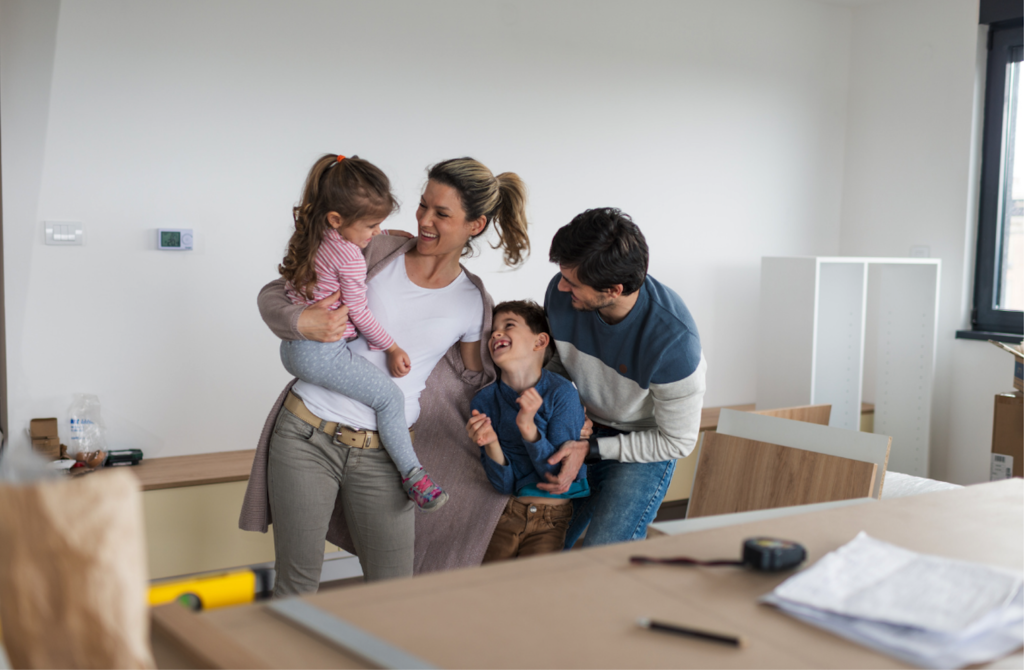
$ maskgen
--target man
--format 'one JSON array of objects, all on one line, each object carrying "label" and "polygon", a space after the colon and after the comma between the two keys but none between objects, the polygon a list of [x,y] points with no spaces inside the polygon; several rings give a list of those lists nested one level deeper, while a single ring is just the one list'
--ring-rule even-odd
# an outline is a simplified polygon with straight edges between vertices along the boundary
[{"label": "man", "polygon": [[586,210],[556,232],[550,251],[550,261],[559,265],[560,273],[550,282],[544,302],[557,352],[548,367],[575,382],[594,431],[587,441],[567,441],[548,461],[563,464],[560,473],[537,487],[551,493],[565,493],[584,461],[590,465],[588,475],[592,496],[574,501],[574,516],[566,538],[566,548],[572,547],[586,528],[585,546],[642,539],[664,496],[675,468],[675,460],[690,455],[696,443],[704,394],[706,367],[695,322],[678,294],[647,275],[649,252],[644,236],[629,216],[614,208]]}]

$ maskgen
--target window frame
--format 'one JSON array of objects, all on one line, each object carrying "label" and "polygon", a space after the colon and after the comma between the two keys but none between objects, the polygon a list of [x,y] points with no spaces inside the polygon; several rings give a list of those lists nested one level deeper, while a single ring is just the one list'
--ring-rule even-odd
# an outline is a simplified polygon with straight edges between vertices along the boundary
[{"label": "window frame", "polygon": [[1001,229],[1003,160],[1005,95],[1007,71],[1012,62],[1010,54],[1013,47],[1024,47],[1024,22],[1017,19],[991,24],[986,79],[978,228],[974,291],[974,308],[971,315],[972,330],[976,332],[1024,335],[1024,312],[996,308],[994,302],[1001,286],[1000,257],[1002,251]]}]

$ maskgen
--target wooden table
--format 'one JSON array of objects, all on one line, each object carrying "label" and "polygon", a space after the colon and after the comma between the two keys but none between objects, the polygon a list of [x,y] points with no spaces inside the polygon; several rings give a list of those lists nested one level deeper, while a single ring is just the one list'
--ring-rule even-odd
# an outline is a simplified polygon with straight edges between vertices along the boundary
[{"label": "wooden table", "polygon": [[[861,529],[879,539],[922,552],[1024,570],[1024,480],[1015,479],[960,489],[828,510],[628,544],[613,545],[381,583],[344,588],[306,597],[306,601],[441,668],[649,667],[868,668],[906,667],[890,658],[792,619],[756,601],[788,576],[757,573],[731,568],[692,568],[629,565],[628,556],[639,553],[664,557],[685,555],[701,559],[738,557],[743,539],[764,534],[804,543],[811,563],[854,538]],[[362,667],[356,658],[279,619],[261,604],[194,614],[174,605],[154,610],[154,646],[161,666],[182,666],[198,658],[212,667]],[[749,644],[743,650],[641,630],[634,623],[641,616],[743,635]]]}]

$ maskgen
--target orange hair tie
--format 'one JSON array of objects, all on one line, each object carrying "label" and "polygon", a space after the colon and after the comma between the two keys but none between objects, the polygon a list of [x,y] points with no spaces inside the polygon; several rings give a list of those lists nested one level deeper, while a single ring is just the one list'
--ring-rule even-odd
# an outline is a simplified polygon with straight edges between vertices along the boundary
[{"label": "orange hair tie", "polygon": [[342,155],[338,155],[337,160],[337,162],[340,162],[344,160],[345,158],[346,157]]}]

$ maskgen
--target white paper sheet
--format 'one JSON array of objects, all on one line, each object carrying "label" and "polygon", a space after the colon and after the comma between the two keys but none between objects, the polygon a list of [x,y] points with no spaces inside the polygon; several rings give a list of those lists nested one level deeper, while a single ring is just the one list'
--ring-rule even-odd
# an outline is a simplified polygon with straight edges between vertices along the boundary
[{"label": "white paper sheet", "polygon": [[962,631],[995,608],[1007,605],[1021,587],[1022,580],[1020,576],[984,565],[919,554],[872,538],[862,532],[853,541],[824,557],[813,566],[776,588],[775,595],[782,599],[844,615],[947,633]]},{"label": "white paper sheet", "polygon": [[921,667],[955,667],[994,660],[1024,645],[1024,581],[1020,575],[985,565],[919,554],[872,538],[861,532],[854,540],[819,560],[815,565],[787,580],[762,600],[799,619]]}]

